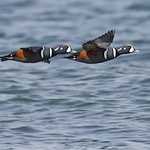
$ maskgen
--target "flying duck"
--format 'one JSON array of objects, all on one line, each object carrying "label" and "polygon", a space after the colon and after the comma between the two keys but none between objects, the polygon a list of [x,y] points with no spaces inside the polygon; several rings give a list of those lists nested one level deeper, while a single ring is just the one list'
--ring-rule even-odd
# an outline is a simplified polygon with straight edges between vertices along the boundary
[{"label": "flying duck", "polygon": [[117,48],[110,47],[111,43],[112,43],[114,38],[115,32],[116,31],[112,30],[98,37],[93,40],[91,40],[85,43],[84,42],[81,49],[80,47],[80,50],[75,52],[75,51],[69,56],[65,58],[67,58],[76,61],[85,63],[92,64],[104,62],[115,58],[121,55],[126,54],[134,53],[135,49],[133,46],[129,45],[122,46],[120,47],[115,47]]},{"label": "flying duck", "polygon": [[42,62],[50,63],[50,60],[51,58],[57,56],[55,55],[65,56],[71,52],[72,50],[70,46],[70,45],[65,44],[67,45],[59,45],[53,48],[46,47],[42,46],[44,47],[33,47],[21,48],[6,55],[2,56],[0,56],[0,60],[3,61],[11,60],[16,61],[22,62],[25,63],[34,63],[44,61]]}]

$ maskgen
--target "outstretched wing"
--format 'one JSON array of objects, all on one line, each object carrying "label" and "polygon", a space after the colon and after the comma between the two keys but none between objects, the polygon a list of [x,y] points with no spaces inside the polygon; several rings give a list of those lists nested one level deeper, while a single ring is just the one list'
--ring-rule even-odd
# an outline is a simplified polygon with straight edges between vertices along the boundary
[{"label": "outstretched wing", "polygon": [[115,31],[113,30],[109,31],[108,32],[93,40],[91,40],[87,42],[82,45],[83,49],[87,50],[100,49],[100,48],[105,49],[110,46],[113,41],[115,33]]}]

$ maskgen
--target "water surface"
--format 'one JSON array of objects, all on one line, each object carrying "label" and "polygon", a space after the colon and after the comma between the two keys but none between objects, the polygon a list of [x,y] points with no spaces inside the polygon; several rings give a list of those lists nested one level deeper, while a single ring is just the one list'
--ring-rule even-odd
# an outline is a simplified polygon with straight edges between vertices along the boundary
[{"label": "water surface", "polygon": [[0,63],[0,150],[26,150],[30,149],[37,150],[91,150],[95,149],[118,150],[150,150],[150,90],[149,86],[150,80],[150,48],[150,32],[149,28],[150,24],[150,2],[147,0],[128,0],[124,1],[94,0],[63,0],[59,1],[45,0],[1,0],[0,9],[0,53],[2,54],[21,47],[30,46],[40,46],[44,44],[51,46],[61,43],[70,43],[74,48],[79,47],[82,43],[99,35],[111,29],[116,29],[116,36],[113,45],[134,44],[137,48],[142,50],[138,54],[134,55],[123,56],[111,61],[102,64],[90,65],[75,62],[68,60],[61,60],[53,61],[50,65],[45,63],[29,64],[10,62]]}]

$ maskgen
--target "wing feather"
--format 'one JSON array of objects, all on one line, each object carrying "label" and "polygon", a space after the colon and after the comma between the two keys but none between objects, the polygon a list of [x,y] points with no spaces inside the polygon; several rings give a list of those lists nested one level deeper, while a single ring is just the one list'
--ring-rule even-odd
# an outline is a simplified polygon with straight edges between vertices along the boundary
[{"label": "wing feather", "polygon": [[115,33],[114,29],[113,31],[112,29],[111,31],[109,31],[106,33],[98,37],[93,40],[91,40],[87,42],[82,45],[83,49],[88,50],[98,49],[102,48],[100,49],[105,49],[110,46],[113,41]]}]

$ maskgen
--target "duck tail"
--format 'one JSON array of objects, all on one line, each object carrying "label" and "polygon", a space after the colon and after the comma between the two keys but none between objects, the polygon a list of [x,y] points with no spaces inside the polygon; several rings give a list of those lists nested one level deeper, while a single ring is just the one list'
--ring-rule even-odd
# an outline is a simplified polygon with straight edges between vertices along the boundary
[{"label": "duck tail", "polygon": [[5,61],[9,60],[10,55],[2,55],[4,56],[0,56],[0,61]]}]

